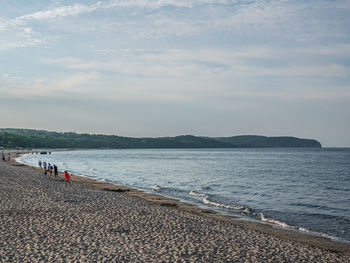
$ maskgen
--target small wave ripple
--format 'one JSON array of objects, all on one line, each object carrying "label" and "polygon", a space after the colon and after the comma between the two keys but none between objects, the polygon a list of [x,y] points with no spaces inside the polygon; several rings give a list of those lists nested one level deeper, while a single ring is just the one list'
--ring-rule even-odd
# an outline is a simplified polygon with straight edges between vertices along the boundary
[{"label": "small wave ripple", "polygon": [[309,229],[303,227],[293,226],[288,224],[284,222],[279,221],[275,219],[267,217],[262,213],[260,213],[260,217],[261,221],[266,222],[272,225],[273,225],[286,229],[292,230],[309,234],[314,236],[318,236],[345,243],[349,243],[349,242],[343,239],[330,235],[323,233],[318,232],[309,230]]},{"label": "small wave ripple", "polygon": [[237,206],[224,204],[213,201],[208,198],[205,198],[202,200],[204,204],[228,209],[239,211],[243,211],[248,213],[250,210],[250,209],[244,206]]},{"label": "small wave ripple", "polygon": [[280,226],[284,228],[294,228],[286,223],[279,221],[275,219],[266,217],[263,213],[260,213],[260,215],[261,221],[270,223]]},{"label": "small wave ripple", "polygon": [[161,186],[157,185],[155,185],[151,188],[154,190],[160,190],[161,188]]},{"label": "small wave ripple", "polygon": [[194,190],[191,190],[189,194],[195,196],[204,197],[207,195],[205,193],[201,193]]}]

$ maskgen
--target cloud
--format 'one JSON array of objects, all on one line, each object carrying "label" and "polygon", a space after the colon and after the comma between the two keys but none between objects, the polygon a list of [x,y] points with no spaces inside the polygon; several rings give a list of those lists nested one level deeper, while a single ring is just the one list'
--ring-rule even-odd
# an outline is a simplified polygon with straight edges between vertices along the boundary
[{"label": "cloud", "polygon": [[137,76],[173,79],[171,78],[194,79],[221,78],[225,80],[240,78],[276,77],[281,78],[299,77],[342,78],[346,78],[350,77],[350,66],[342,63],[344,58],[350,58],[350,45],[334,45],[332,46],[325,46],[305,48],[277,48],[265,46],[254,46],[237,49],[199,49],[195,50],[179,49],[134,49],[122,50],[111,52],[114,55],[100,59],[99,57],[89,60],[75,57],[67,57],[55,59],[44,59],[45,63],[60,65],[64,68],[82,71],[100,71],[106,74],[125,74],[131,76]]},{"label": "cloud", "polygon": [[7,50],[11,49],[28,47],[33,46],[40,45],[46,42],[41,39],[35,38],[31,38],[33,39],[28,39],[17,41],[12,42],[8,41],[1,41],[0,39],[0,50]]},{"label": "cloud", "polygon": [[[6,31],[13,33],[17,30],[28,33],[37,32],[36,40],[29,41],[27,46],[42,45],[44,41],[37,41],[43,38],[58,39],[57,35],[78,34],[83,38],[86,33],[99,35],[92,41],[97,42],[102,37],[109,38],[113,37],[122,43],[134,44],[141,41],[158,41],[166,45],[178,37],[192,37],[185,41],[173,42],[182,45],[199,45],[203,46],[218,45],[229,45],[250,42],[260,43],[285,41],[292,42],[305,42],[322,40],[335,43],[335,39],[345,39],[350,32],[346,24],[350,23],[350,19],[345,15],[346,10],[350,10],[350,4],[343,0],[337,0],[331,4],[327,1],[322,0],[317,4],[313,1],[308,2],[296,1],[268,0],[246,0],[236,1],[224,0],[220,1],[208,0],[165,0],[161,1],[141,0],[112,0],[108,1],[101,1],[90,4],[77,4],[57,6],[22,15],[10,20],[0,19],[0,33]],[[2,46],[9,48],[26,46],[22,38],[12,43],[8,39]],[[68,24],[64,19],[94,12],[88,18],[77,18],[77,24]],[[111,48],[105,45],[104,49]],[[59,19],[60,23],[55,22]]]},{"label": "cloud", "polygon": [[56,8],[50,10],[40,11],[25,15],[19,17],[15,19],[14,23],[17,24],[22,24],[29,20],[42,20],[58,18],[62,17],[71,16],[77,15],[83,13],[91,12],[100,8],[101,8],[101,4],[99,1],[98,3],[90,5],[85,5],[77,4],[69,6],[65,6]]},{"label": "cloud", "polygon": [[31,47],[35,46],[42,45],[58,40],[56,36],[43,36],[36,32],[34,32],[32,28],[27,27],[19,30],[14,30],[10,32],[4,33],[3,33],[1,38],[0,39],[0,51],[5,50],[9,50],[19,48]]},{"label": "cloud", "polygon": [[[67,6],[63,6],[50,9],[46,10],[39,11],[24,15],[18,17],[8,22],[7,24],[12,25],[22,25],[31,20],[43,20],[59,18],[69,16],[75,16],[83,13],[87,13],[95,11],[101,9],[109,9],[115,7],[131,7],[156,8],[160,8],[165,6],[184,7],[190,8],[196,5],[200,5],[211,4],[215,3],[215,5],[222,4],[226,4],[233,1],[223,0],[216,1],[212,0],[203,0],[199,1],[193,0],[180,1],[168,0],[159,1],[143,0],[114,0],[110,1],[104,2],[99,1],[95,3],[90,5],[76,4]],[[6,26],[6,21],[0,22],[0,29],[2,29]]]},{"label": "cloud", "polygon": [[219,14],[215,8],[212,12],[216,17],[210,20],[213,27],[229,30],[232,32],[240,32],[246,35],[255,35],[256,39],[260,34],[260,38],[269,37],[284,39],[293,41],[316,41],[322,39],[329,41],[332,38],[344,38],[350,33],[346,26],[350,21],[349,17],[346,13],[350,11],[350,1],[339,0],[333,1],[294,1],[272,0],[264,1],[251,1],[237,5],[230,5],[225,8],[226,10],[218,8]]},{"label": "cloud", "polygon": [[0,32],[3,31],[5,31],[7,28],[7,22],[4,18],[3,20],[0,16]]},{"label": "cloud", "polygon": [[[65,93],[69,96],[70,92],[80,91],[86,96],[92,93],[95,99],[118,101],[136,101],[140,100],[149,101],[200,101],[204,103],[219,102],[228,106],[235,100],[257,100],[261,99],[273,101],[341,101],[350,99],[350,91],[346,85],[341,84],[350,78],[350,67],[334,61],[328,61],[336,55],[342,58],[350,57],[350,53],[346,53],[349,46],[322,46],[315,48],[276,48],[264,46],[255,46],[238,49],[203,49],[195,50],[125,49],[109,57],[89,59],[74,57],[67,57],[56,59],[47,59],[43,61],[48,67],[53,66],[58,69],[82,72],[69,81],[70,85],[62,85],[70,87]],[[75,78],[82,81],[85,77],[82,73],[98,72],[99,79],[85,82],[81,85],[74,82]]]},{"label": "cloud", "polygon": [[0,82],[0,90],[3,97],[18,98],[33,100],[39,97],[54,98],[62,98],[76,96],[80,94],[88,94],[91,92],[96,92],[97,83],[103,77],[97,72],[79,72],[66,75],[60,77],[56,76],[54,82],[49,76],[45,78],[33,78],[31,77],[27,78],[12,76],[6,74],[3,76],[6,81]]},{"label": "cloud", "polygon": [[63,6],[50,9],[46,10],[43,10],[27,14],[17,17],[13,19],[6,20],[0,18],[0,32],[2,31],[14,29],[23,27],[26,29],[29,22],[33,21],[54,20],[52,19],[63,18],[69,16],[75,16],[84,13],[88,13],[103,8],[108,8],[108,6],[104,5],[100,2],[89,5],[76,4],[67,6]]},{"label": "cloud", "polygon": [[118,0],[115,0],[110,2],[111,3],[107,6],[113,6],[126,7],[134,6],[146,8],[157,9],[165,6],[169,6],[181,8],[193,8],[194,6],[203,5],[208,5],[213,4],[217,5],[241,2],[248,2],[246,1],[219,0],[162,0],[158,1],[148,0],[126,0],[122,1]]},{"label": "cloud", "polygon": [[33,32],[32,28],[25,28],[24,31],[28,34],[34,33]]}]

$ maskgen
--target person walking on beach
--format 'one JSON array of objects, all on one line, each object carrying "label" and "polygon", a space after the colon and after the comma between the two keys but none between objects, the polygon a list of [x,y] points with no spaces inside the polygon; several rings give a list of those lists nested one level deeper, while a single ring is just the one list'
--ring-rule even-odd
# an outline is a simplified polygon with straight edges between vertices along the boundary
[{"label": "person walking on beach", "polygon": [[52,176],[53,172],[53,167],[50,165],[48,169],[50,174],[50,178]]},{"label": "person walking on beach", "polygon": [[39,167],[42,168],[42,161],[40,159],[38,162]]},{"label": "person walking on beach", "polygon": [[67,186],[67,184],[71,185],[70,178],[71,178],[68,172],[66,170],[64,173],[64,178],[65,186]]},{"label": "person walking on beach", "polygon": [[43,175],[44,175],[44,178],[47,178],[47,174],[48,170],[46,168]]},{"label": "person walking on beach", "polygon": [[53,169],[54,167],[54,175],[56,179],[58,176],[58,169],[56,165],[54,163]]},{"label": "person walking on beach", "polygon": [[45,161],[42,163],[44,169],[46,170],[47,164]]}]

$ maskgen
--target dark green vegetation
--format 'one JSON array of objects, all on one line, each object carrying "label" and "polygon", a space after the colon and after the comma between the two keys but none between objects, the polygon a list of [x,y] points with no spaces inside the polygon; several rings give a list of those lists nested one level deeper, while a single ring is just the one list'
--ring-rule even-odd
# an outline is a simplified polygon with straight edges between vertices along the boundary
[{"label": "dark green vegetation", "polygon": [[147,138],[136,138],[116,136],[112,135],[80,134],[69,132],[62,133],[39,130],[23,129],[0,129],[0,146],[11,148],[17,147],[30,148],[121,148],[127,149],[146,148],[260,148],[283,147],[322,147],[318,141],[310,139],[301,139],[293,137],[276,137],[254,136],[245,136],[223,137],[214,138],[210,137],[199,137],[190,135],[186,135],[173,137]]}]

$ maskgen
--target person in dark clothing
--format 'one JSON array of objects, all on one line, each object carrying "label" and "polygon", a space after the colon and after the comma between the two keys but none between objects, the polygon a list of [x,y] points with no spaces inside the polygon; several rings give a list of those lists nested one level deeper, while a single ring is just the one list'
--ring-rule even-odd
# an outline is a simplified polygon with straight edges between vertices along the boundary
[{"label": "person in dark clothing", "polygon": [[57,178],[58,176],[58,169],[56,165],[53,166],[54,170],[54,177]]}]

